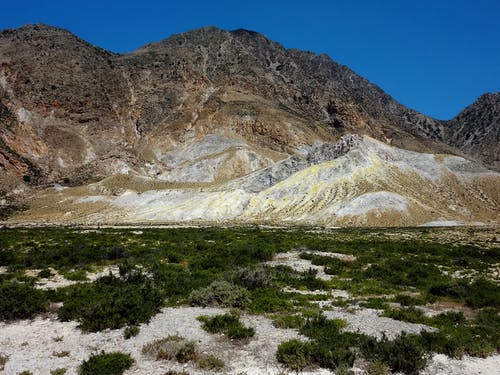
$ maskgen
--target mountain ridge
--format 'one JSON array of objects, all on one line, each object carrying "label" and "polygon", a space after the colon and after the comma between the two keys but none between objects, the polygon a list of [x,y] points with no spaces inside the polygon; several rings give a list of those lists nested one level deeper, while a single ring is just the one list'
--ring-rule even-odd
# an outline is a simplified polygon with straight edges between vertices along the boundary
[{"label": "mountain ridge", "polygon": [[[228,183],[260,170],[276,166],[280,160],[299,160],[313,145],[332,144],[351,134],[368,136],[398,148],[433,154],[453,154],[481,161],[490,168],[498,170],[498,113],[495,100],[484,100],[447,122],[436,120],[403,106],[377,86],[324,54],[288,49],[258,33],[241,29],[230,31],[209,27],[175,35],[125,54],[117,54],[92,45],[66,30],[44,25],[31,25],[0,32],[0,163],[2,179],[0,195],[6,202],[35,193],[39,188],[55,183],[72,186],[88,184],[118,174],[133,174],[169,186],[196,186],[202,188]],[[450,128],[460,129],[457,135]]]}]

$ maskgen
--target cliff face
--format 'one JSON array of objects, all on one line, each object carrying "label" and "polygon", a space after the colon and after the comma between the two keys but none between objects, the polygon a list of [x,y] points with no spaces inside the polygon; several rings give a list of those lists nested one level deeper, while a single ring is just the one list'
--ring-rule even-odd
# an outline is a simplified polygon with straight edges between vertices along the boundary
[{"label": "cliff face", "polygon": [[[498,99],[485,99],[470,107],[449,123],[440,122],[402,106],[379,88],[327,56],[287,49],[257,33],[245,30],[226,31],[209,27],[177,35],[124,55],[114,54],[95,47],[63,30],[44,25],[31,25],[0,33],[0,194],[7,201],[29,194],[29,189],[56,183],[67,185],[84,185],[114,176],[134,176],[153,187],[211,189],[223,186],[238,187],[241,178],[247,186],[268,187],[302,169],[343,155],[328,150],[343,136],[353,134],[367,136],[402,149],[428,153],[465,153],[493,168],[498,167],[498,103]],[[123,178],[115,181],[110,192],[116,194],[130,186]],[[491,108],[491,116],[485,114],[485,107]]]},{"label": "cliff face", "polygon": [[483,94],[477,101],[462,111],[459,115],[449,122],[444,123],[444,128],[443,141],[448,144],[461,150],[467,155],[469,155],[480,161],[488,168],[499,171],[500,169],[500,93],[490,94]]}]

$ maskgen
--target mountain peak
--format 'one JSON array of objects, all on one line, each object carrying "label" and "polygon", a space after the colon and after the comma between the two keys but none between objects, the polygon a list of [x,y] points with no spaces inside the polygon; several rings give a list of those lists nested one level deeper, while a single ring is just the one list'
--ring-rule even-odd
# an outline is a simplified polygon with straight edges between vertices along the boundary
[{"label": "mountain peak", "polygon": [[42,23],[37,23],[33,24],[27,24],[22,26],[18,28],[5,29],[0,31],[0,35],[3,36],[17,34],[28,34],[32,35],[37,34],[63,34],[74,35],[69,31],[63,28],[57,27]]}]

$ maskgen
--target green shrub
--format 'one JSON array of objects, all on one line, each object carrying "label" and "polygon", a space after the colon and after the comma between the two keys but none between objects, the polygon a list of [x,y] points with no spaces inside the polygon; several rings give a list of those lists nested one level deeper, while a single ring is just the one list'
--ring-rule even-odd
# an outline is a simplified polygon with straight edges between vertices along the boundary
[{"label": "green shrub", "polygon": [[245,327],[238,318],[240,317],[230,314],[224,314],[211,317],[205,316],[201,316],[197,319],[202,322],[202,328],[206,331],[210,333],[222,333],[231,339],[241,340],[250,338],[254,336],[255,330],[251,327]]},{"label": "green shrub", "polygon": [[346,323],[341,320],[330,320],[322,315],[318,315],[308,319],[298,331],[313,340],[306,343],[295,340],[291,340],[284,345],[279,347],[277,357],[280,362],[285,364],[291,369],[297,371],[309,365],[314,365],[335,370],[339,368],[350,368],[355,360],[355,354],[350,348],[356,344],[357,334],[345,333],[341,333],[340,329],[345,327]]},{"label": "green shrub", "polygon": [[251,302],[248,306],[248,310],[253,313],[265,313],[284,312],[288,312],[293,310],[293,304],[291,303],[289,294],[283,292],[279,290],[275,287],[274,288],[268,287],[270,288],[259,288],[251,292],[250,298]]},{"label": "green shrub", "polygon": [[483,278],[481,278],[469,283],[465,280],[451,281],[451,282],[435,284],[429,288],[429,294],[437,296],[450,297],[464,302],[472,308],[493,307],[497,308],[500,307],[500,290],[494,282]]},{"label": "green shrub", "polygon": [[381,340],[377,340],[370,338],[365,338],[362,342],[360,346],[361,351],[365,357],[371,360],[378,360],[385,363],[395,372],[402,372],[405,374],[416,374],[426,365],[428,357],[428,353],[422,343],[421,336],[414,334],[406,334],[404,332],[393,340],[388,339],[384,336]]},{"label": "green shrub", "polygon": [[416,373],[426,365],[428,356],[427,354],[420,344],[419,335],[407,335],[403,333],[395,339],[391,341],[383,341],[382,350],[382,356],[394,372],[402,372],[406,374],[412,374]]},{"label": "green shrub", "polygon": [[245,307],[249,301],[248,292],[246,289],[223,280],[216,280],[207,287],[198,289],[192,292],[190,296],[191,305],[202,306],[204,307],[209,306],[233,307],[240,308]]},{"label": "green shrub", "polygon": [[250,290],[267,287],[271,284],[274,279],[274,277],[269,269],[265,268],[259,265],[257,266],[250,266],[238,268],[230,277],[231,281],[244,287]]},{"label": "green shrub", "polygon": [[46,268],[37,273],[39,278],[49,278],[53,276],[54,275],[51,271],[51,270]]},{"label": "green shrub", "polygon": [[134,325],[130,326],[129,326],[124,329],[124,338],[126,339],[130,339],[130,338],[138,335],[140,331],[140,329],[138,326]]},{"label": "green shrub", "polygon": [[33,317],[33,316],[46,310],[48,303],[45,292],[37,289],[30,285],[13,281],[4,281],[0,283],[0,320],[28,319]]},{"label": "green shrub", "polygon": [[87,272],[84,270],[73,270],[75,271],[67,272],[64,275],[64,276],[67,280],[76,281],[88,281]]},{"label": "green shrub", "polygon": [[152,281],[142,274],[130,279],[122,279],[111,275],[103,277],[92,283],[74,285],[68,288],[64,300],[64,304],[57,313],[62,320],[78,320],[82,330],[94,332],[108,328],[116,329],[128,325],[135,325],[146,322],[158,311],[163,302],[163,298]]},{"label": "green shrub", "polygon": [[481,278],[472,282],[469,286],[469,292],[465,299],[466,302],[470,307],[475,308],[491,307],[500,308],[500,289],[497,284],[489,280]]},{"label": "green shrub", "polygon": [[189,361],[194,360],[198,357],[196,350],[196,345],[194,341],[189,341],[177,335],[173,335],[165,338],[156,340],[143,346],[142,351],[143,354],[154,358],[157,360],[176,360],[181,363],[185,363]]},{"label": "green shrub", "polygon": [[402,305],[403,306],[411,306],[420,305],[426,303],[422,300],[408,295],[403,294],[399,294],[395,296],[394,301]]},{"label": "green shrub", "polygon": [[388,308],[384,311],[383,316],[391,318],[397,320],[404,321],[412,323],[425,323],[426,319],[423,312],[419,309],[412,306],[411,307],[396,309],[392,308]]},{"label": "green shrub", "polygon": [[60,368],[52,370],[50,372],[51,375],[65,375],[67,371],[67,369],[65,368]]},{"label": "green shrub", "polygon": [[293,339],[288,341],[281,343],[278,347],[276,355],[277,360],[293,371],[300,371],[306,367],[312,365],[312,358],[311,353],[312,351],[310,343],[300,341],[296,339]]},{"label": "green shrub", "polygon": [[366,368],[368,375],[386,375],[390,373],[390,370],[388,366],[383,362],[379,360],[375,360],[375,361],[369,363],[367,369]]},{"label": "green shrub", "polygon": [[439,327],[446,326],[444,325],[451,326],[462,325],[466,324],[466,319],[463,312],[448,311],[443,313],[442,313],[428,319],[429,323],[435,325]]},{"label": "green shrub", "polygon": [[272,322],[274,327],[284,329],[290,328],[293,329],[298,329],[302,327],[305,322],[305,320],[302,316],[298,315],[285,315],[279,314],[281,315],[275,315],[273,316],[273,320]]},{"label": "green shrub", "polygon": [[101,354],[91,355],[89,359],[85,361],[79,366],[79,375],[121,375],[126,370],[131,367],[134,362],[130,355],[118,352],[106,353],[102,352]]},{"label": "green shrub", "polygon": [[328,319],[323,315],[316,315],[306,320],[305,324],[302,327],[299,332],[304,335],[314,340],[324,343],[330,343],[338,340],[341,334],[340,330],[346,327],[346,321],[339,319]]},{"label": "green shrub", "polygon": [[220,370],[224,368],[224,362],[220,359],[213,355],[208,355],[200,358],[197,362],[197,366],[202,369],[209,370],[213,370],[215,371]]},{"label": "green shrub", "polygon": [[273,268],[273,274],[275,282],[280,285],[287,286],[297,289],[314,290],[323,290],[328,289],[329,285],[326,281],[318,278],[317,275],[317,270],[313,269],[308,270],[303,272],[299,272],[287,266],[281,265]]},{"label": "green shrub", "polygon": [[382,298],[369,298],[365,301],[363,301],[358,304],[362,307],[374,309],[380,309],[382,310],[388,308],[389,306],[386,300]]}]

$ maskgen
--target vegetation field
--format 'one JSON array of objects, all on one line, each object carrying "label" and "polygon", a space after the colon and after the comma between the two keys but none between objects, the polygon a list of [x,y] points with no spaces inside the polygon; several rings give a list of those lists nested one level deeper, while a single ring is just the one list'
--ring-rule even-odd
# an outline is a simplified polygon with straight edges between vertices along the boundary
[{"label": "vegetation field", "polygon": [[[465,355],[485,357],[500,351],[500,236],[495,228],[339,229],[233,227],[228,228],[4,228],[0,229],[0,320],[6,323],[48,314],[62,321],[76,321],[83,332],[96,332],[108,329],[123,329],[127,339],[140,333],[141,324],[147,323],[164,307],[193,305],[228,309],[226,315],[198,318],[206,332],[223,335],[243,346],[254,337],[255,329],[241,324],[238,316],[256,314],[271,318],[276,329],[297,329],[300,338],[282,342],[277,348],[276,358],[284,370],[297,371],[322,367],[337,371],[349,370],[358,359],[370,373],[399,372],[414,374],[424,368],[432,353],[442,353],[455,358]],[[327,318],[324,312],[338,309],[351,312],[367,308],[376,309],[380,315],[400,321],[424,324],[431,329],[417,333],[402,333],[396,337],[374,337],[347,329],[350,322]],[[165,349],[155,349],[155,356],[197,362],[199,369],[209,365],[212,372],[225,367],[217,359],[196,355],[193,344],[181,342],[179,337],[172,355]],[[81,373],[112,360],[119,374],[138,360],[127,355],[97,353],[81,365]],[[298,269],[292,265],[269,264],[278,254],[295,253],[298,260],[311,263],[310,269]],[[51,287],[42,287],[49,280],[60,280]],[[318,267],[322,269],[327,277],[318,277]],[[334,297],[337,290],[343,291],[343,297]]]}]

